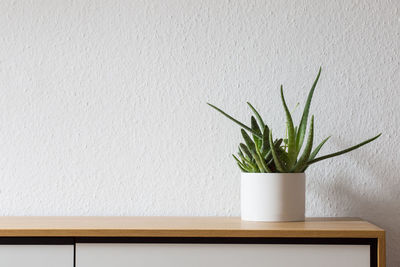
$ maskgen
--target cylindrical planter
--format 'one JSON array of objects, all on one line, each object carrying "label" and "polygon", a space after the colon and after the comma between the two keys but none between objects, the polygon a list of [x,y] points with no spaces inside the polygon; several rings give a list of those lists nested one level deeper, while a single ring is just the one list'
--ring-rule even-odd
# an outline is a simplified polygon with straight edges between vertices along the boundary
[{"label": "cylindrical planter", "polygon": [[267,221],[271,222],[284,221],[304,221],[305,213],[305,173],[242,173],[241,180],[241,218],[245,221]]}]

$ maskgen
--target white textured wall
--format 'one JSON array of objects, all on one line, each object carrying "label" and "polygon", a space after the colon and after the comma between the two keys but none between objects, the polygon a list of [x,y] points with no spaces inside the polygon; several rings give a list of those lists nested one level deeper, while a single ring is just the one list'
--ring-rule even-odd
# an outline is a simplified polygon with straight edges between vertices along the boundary
[{"label": "white textured wall", "polygon": [[197,0],[89,1],[0,1],[0,215],[239,215],[239,172],[230,156],[240,139],[240,129],[204,104],[209,101],[225,109],[239,118],[248,121],[250,112],[244,102],[250,101],[261,110],[271,127],[283,133],[284,117],[277,88],[282,82],[286,89],[287,100],[293,108],[297,100],[303,103],[319,67],[323,65],[323,73],[312,106],[312,113],[316,115],[317,140],[334,135],[321,153],[335,151],[383,131],[383,136],[376,142],[356,152],[315,165],[308,170],[307,216],[359,216],[388,229],[388,266],[399,266],[400,260],[399,128],[400,118],[399,108],[400,2],[396,0],[324,1],[317,0],[307,1],[201,1]]}]

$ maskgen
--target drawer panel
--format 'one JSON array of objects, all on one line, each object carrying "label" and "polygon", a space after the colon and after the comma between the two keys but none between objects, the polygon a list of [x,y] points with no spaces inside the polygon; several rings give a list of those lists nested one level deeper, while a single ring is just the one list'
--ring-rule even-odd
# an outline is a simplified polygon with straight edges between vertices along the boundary
[{"label": "drawer panel", "polygon": [[74,245],[26,245],[14,244],[12,245],[0,245],[0,257],[1,261],[0,266],[9,267],[73,267],[74,261]]},{"label": "drawer panel", "polygon": [[245,266],[260,267],[322,267],[370,267],[370,245],[336,245],[314,244],[310,245],[300,244],[159,244],[155,243],[127,244],[121,244],[105,243],[101,244],[89,243],[77,243],[76,248],[76,267],[146,267],[216,267],[241,267]]}]

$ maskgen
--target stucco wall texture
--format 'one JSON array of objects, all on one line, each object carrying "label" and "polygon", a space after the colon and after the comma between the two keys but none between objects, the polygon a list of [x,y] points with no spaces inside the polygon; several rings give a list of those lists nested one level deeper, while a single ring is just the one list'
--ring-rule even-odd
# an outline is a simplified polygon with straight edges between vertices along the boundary
[{"label": "stucco wall texture", "polygon": [[307,216],[357,216],[375,223],[387,230],[389,266],[400,266],[399,124],[400,76],[400,1],[347,1],[285,1],[205,1],[193,0],[94,1],[6,1],[0,3],[0,215],[239,215],[239,171],[231,157],[241,139],[239,128],[207,106],[206,102],[213,103],[240,119],[249,122],[248,100],[258,108],[276,134],[283,134],[285,125],[278,87],[282,82],[290,108],[301,102],[294,115],[297,123],[307,94],[320,66],[324,68],[312,104],[311,113],[315,114],[316,142],[333,135],[320,154],[336,151],[383,132],[382,137],[375,142],[353,153],[312,166],[307,171]]}]

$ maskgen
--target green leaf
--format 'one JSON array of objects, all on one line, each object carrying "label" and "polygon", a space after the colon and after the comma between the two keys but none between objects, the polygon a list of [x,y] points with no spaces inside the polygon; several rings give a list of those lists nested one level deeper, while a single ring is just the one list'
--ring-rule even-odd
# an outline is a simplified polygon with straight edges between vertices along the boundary
[{"label": "green leaf", "polygon": [[[247,147],[246,146],[247,151],[245,153],[247,152],[251,154],[251,158],[254,159],[255,163],[250,163],[249,165],[253,168],[251,169],[256,170],[252,172],[266,172],[266,171],[263,166],[262,160],[257,153],[256,148],[254,149],[256,150],[247,149]],[[245,144],[241,144],[242,150],[244,145]]]},{"label": "green leaf", "polygon": [[273,160],[272,156],[268,162],[267,160],[267,167],[268,165],[271,170],[274,166],[275,165],[271,166],[273,164]]},{"label": "green leaf", "polygon": [[276,167],[279,172],[286,172],[283,166],[281,161],[278,156],[276,149],[274,145],[272,135],[272,131],[270,131],[269,134],[269,141],[271,149],[272,154],[274,161]]},{"label": "green leaf", "polygon": [[251,139],[250,137],[244,129],[241,129],[241,132],[247,146],[252,156],[256,162],[257,165],[261,172],[266,172],[261,161],[262,160],[257,153],[257,148],[255,144]]},{"label": "green leaf", "polygon": [[250,102],[247,102],[247,103],[252,110],[256,117],[261,128],[263,129],[265,126],[265,124],[262,118],[258,112],[252,105]]},{"label": "green leaf", "polygon": [[325,143],[327,141],[328,141],[331,136],[330,136],[326,138],[313,150],[313,151],[310,155],[309,160],[313,160],[319,152],[322,147]]},{"label": "green leaf", "polygon": [[269,139],[268,141],[269,133],[269,129],[267,125],[266,124],[263,130],[261,151],[261,155],[262,154],[264,158],[266,154],[270,148],[269,145]]},{"label": "green leaf", "polygon": [[245,172],[251,172],[251,170],[247,169],[247,167],[234,155],[232,155],[233,157],[236,161],[241,170]]},{"label": "green leaf", "polygon": [[[325,142],[329,140],[330,136],[326,138],[313,150],[313,151],[310,155],[310,156],[308,161],[313,160],[319,152],[322,147],[325,143]],[[306,172],[304,171],[308,168],[309,164],[305,164],[300,172]]]},{"label": "green leaf", "polygon": [[241,149],[240,150],[240,145],[238,148],[238,154],[239,156],[244,158],[244,155]]},{"label": "green leaf", "polygon": [[274,142],[275,148],[275,150],[278,150],[280,148],[283,141],[283,140],[281,137],[280,139],[276,139]]},{"label": "green leaf", "polygon": [[263,137],[261,135],[258,136],[258,134],[255,132],[249,127],[237,120],[232,117],[220,109],[213,105],[209,103],[206,103],[210,106],[221,113],[222,114],[234,122],[239,125],[243,128],[254,134],[261,138]]},{"label": "green leaf", "polygon": [[239,161],[238,160],[235,156],[235,159],[237,163],[237,164],[242,171],[245,172],[256,172],[250,169],[244,164]]},{"label": "green leaf", "polygon": [[310,127],[307,142],[303,152],[301,156],[297,162],[293,169],[294,172],[300,172],[304,167],[304,166],[309,159],[310,154],[312,149],[313,144],[314,128],[314,116],[312,116],[311,119]]},{"label": "green leaf", "polygon": [[270,149],[264,157],[265,161],[267,161],[267,162],[272,159],[272,152]]},{"label": "green leaf", "polygon": [[239,156],[242,160],[244,162],[248,165],[253,169],[256,169],[257,167],[250,159],[245,157],[239,147]]},{"label": "green leaf", "polygon": [[[270,148],[264,158],[265,160],[265,161],[269,162],[272,158],[273,160],[272,153],[271,149]],[[280,140],[275,140],[274,144],[276,152],[277,151],[280,149],[280,145],[281,145],[283,139],[278,139]],[[268,141],[269,143],[269,140]]]},{"label": "green leaf", "polygon": [[277,148],[276,149],[278,156],[280,159],[282,163],[285,168],[286,169],[290,169],[286,166],[289,166],[290,162],[290,160],[288,156],[288,154],[285,150],[284,148],[279,148],[281,147]]},{"label": "green leaf", "polygon": [[253,157],[255,160],[258,167],[261,173],[262,172],[267,172],[267,171],[265,168],[264,170],[263,161],[256,152],[252,152]]},{"label": "green leaf", "polygon": [[321,68],[320,68],[316,78],[309,92],[306,102],[303,112],[301,120],[299,126],[296,138],[296,147],[298,154],[300,151],[305,137],[307,124],[308,116],[312,98],[313,96],[314,91],[319,79],[321,72]]},{"label": "green leaf", "polygon": [[239,163],[237,163],[238,167],[242,170],[241,171],[246,173],[248,172],[250,171],[248,171],[242,167]]},{"label": "green leaf", "polygon": [[253,159],[252,155],[250,151],[246,145],[242,143],[240,143],[240,147],[241,149],[249,158],[251,160]]},{"label": "green leaf", "polygon": [[335,153],[330,154],[320,157],[314,159],[307,162],[308,165],[330,158],[344,154],[356,149],[373,141],[382,135],[381,134],[381,133],[376,136],[363,142],[351,147],[344,150],[339,151]]},{"label": "green leaf", "polygon": [[274,141],[274,143],[277,150],[281,145],[283,141],[283,139],[278,139]]},{"label": "green leaf", "polygon": [[[260,135],[262,136],[262,134],[259,126],[256,120],[252,115],[251,117],[251,126],[252,130],[256,132]],[[253,134],[253,139],[256,145],[256,147],[260,148],[262,143],[262,138],[260,138],[257,136]]]},{"label": "green leaf", "polygon": [[285,101],[285,99],[283,93],[283,87],[281,84],[281,98],[286,115],[288,135],[288,145],[287,143],[288,148],[289,164],[289,169],[290,167],[291,169],[295,162],[297,157],[296,142],[295,137],[296,139],[294,128],[293,121],[289,110]]},{"label": "green leaf", "polygon": [[288,139],[286,138],[284,138],[283,141],[286,146],[288,143]]},{"label": "green leaf", "polygon": [[243,167],[244,167],[244,165],[236,156],[232,154],[233,157],[237,163]]},{"label": "green leaf", "polygon": [[261,155],[261,154],[258,148],[256,146],[256,151],[258,156],[263,169],[266,170],[264,171],[270,173],[271,171],[268,167],[265,161]]},{"label": "green leaf", "polygon": [[[250,151],[250,152],[254,152],[255,154],[256,150],[255,147],[255,143],[252,141],[250,137],[244,129],[241,129],[241,133],[244,139],[246,144]],[[252,154],[253,156],[253,153]]]}]

